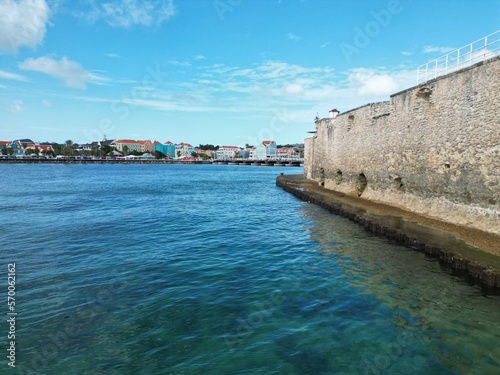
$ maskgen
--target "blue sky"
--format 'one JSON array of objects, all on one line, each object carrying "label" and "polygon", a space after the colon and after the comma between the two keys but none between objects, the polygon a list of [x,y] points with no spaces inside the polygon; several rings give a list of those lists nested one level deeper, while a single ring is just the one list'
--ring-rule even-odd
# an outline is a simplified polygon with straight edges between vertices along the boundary
[{"label": "blue sky", "polygon": [[0,0],[0,140],[31,138],[36,141],[76,142],[84,143],[99,139],[106,133],[108,139],[125,138],[226,145],[255,144],[265,139],[274,139],[278,144],[302,142],[316,115],[327,118],[330,108],[345,111],[366,103],[388,99],[389,95],[416,84],[416,67],[500,29],[500,0],[383,0],[142,0]]}]

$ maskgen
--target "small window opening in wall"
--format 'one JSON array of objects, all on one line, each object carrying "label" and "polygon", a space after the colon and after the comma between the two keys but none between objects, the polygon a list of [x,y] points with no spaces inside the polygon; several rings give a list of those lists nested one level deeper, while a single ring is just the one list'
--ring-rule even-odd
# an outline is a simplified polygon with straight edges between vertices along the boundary
[{"label": "small window opening in wall", "polygon": [[324,168],[320,168],[320,186],[324,186],[325,184],[325,172]]},{"label": "small window opening in wall", "polygon": [[450,164],[449,162],[445,162],[444,165],[445,168],[448,169],[449,169],[451,165]]},{"label": "small window opening in wall", "polygon": [[356,185],[357,189],[358,197],[360,197],[365,189],[367,185],[367,179],[364,173],[360,173],[358,177],[357,186]]}]

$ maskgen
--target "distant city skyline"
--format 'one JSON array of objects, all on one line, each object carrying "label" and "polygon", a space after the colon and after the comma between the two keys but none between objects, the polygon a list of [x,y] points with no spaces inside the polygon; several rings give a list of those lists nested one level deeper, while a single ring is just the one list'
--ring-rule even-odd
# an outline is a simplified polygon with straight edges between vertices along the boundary
[{"label": "distant city skyline", "polygon": [[0,0],[0,140],[27,138],[40,141],[88,143],[102,138],[104,134],[110,139],[128,138],[186,142],[193,144],[246,145],[273,138],[278,144],[301,143],[314,126],[314,117],[328,117],[329,109],[336,108],[343,112],[367,103],[389,99],[389,95],[417,84],[416,68],[426,62],[496,31],[500,17],[500,1],[467,1],[403,0],[342,2],[302,0],[251,1],[213,0],[109,0],[105,2],[57,0]]}]

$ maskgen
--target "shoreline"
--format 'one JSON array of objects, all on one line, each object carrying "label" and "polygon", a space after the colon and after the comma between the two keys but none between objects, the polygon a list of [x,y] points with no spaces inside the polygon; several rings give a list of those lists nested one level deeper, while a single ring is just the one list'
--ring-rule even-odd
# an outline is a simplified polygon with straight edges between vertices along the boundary
[{"label": "shoreline", "polygon": [[301,167],[300,162],[294,161],[261,160],[181,160],[169,159],[165,160],[161,159],[151,159],[143,160],[137,159],[133,160],[115,159],[28,159],[30,158],[23,159],[0,159],[0,164],[4,163],[5,164],[214,164],[237,165],[268,166]]},{"label": "shoreline", "polygon": [[283,175],[276,177],[276,185],[300,199],[323,207],[335,214],[342,215],[359,224],[369,231],[396,241],[415,250],[421,251],[432,257],[437,258],[458,273],[469,277],[484,286],[500,290],[500,236],[475,229],[452,224],[421,215],[395,207],[357,197],[351,196],[318,186],[317,182],[307,179],[302,175]]}]

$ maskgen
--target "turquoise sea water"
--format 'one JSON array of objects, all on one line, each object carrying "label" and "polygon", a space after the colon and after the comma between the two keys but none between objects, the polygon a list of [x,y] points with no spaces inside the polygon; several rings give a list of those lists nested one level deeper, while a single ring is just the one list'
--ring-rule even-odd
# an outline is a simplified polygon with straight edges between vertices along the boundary
[{"label": "turquoise sea water", "polygon": [[302,173],[300,168],[207,165],[2,165],[0,259],[2,329],[0,343],[5,354],[7,345],[7,263],[16,263],[16,370],[9,368],[4,354],[0,359],[0,373],[57,374],[490,374],[500,374],[500,296],[486,293],[422,254],[370,234],[349,221],[295,198],[274,185],[278,173]]}]

